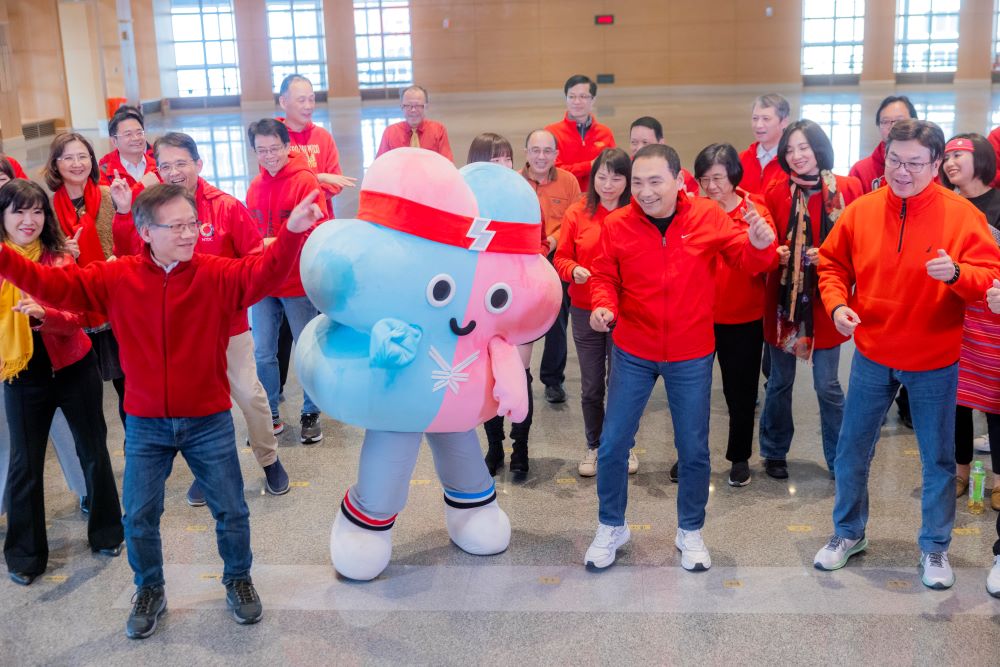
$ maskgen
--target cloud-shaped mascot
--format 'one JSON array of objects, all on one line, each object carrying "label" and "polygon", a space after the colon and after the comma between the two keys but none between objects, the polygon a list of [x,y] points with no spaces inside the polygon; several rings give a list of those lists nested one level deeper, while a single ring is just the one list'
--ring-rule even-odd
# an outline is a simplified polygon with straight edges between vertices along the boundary
[{"label": "cloud-shaped mascot", "polygon": [[331,417],[366,429],[356,483],[346,493],[331,531],[331,556],[335,569],[346,578],[369,581],[382,573],[391,558],[393,524],[405,503],[422,436],[426,434],[444,492],[446,523],[452,541],[468,553],[486,555],[504,552],[510,541],[510,521],[497,502],[494,483],[484,463],[475,427],[496,414],[523,421],[528,405],[525,372],[515,346],[542,337],[555,319],[561,295],[558,276],[541,254],[540,210],[535,193],[517,172],[491,163],[474,163],[459,170],[435,152],[404,147],[387,153],[372,164],[361,186],[358,218],[320,226],[310,237],[302,251],[301,272],[307,294],[321,312],[302,332],[296,347],[296,370],[306,391]]}]

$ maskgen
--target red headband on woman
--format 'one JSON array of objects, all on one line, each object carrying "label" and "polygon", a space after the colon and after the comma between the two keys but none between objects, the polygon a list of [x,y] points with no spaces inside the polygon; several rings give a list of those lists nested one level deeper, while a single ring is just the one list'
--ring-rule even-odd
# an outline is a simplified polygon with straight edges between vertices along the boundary
[{"label": "red headband on woman", "polygon": [[971,140],[964,138],[955,138],[948,142],[945,148],[945,152],[959,151],[962,150],[971,152],[975,152],[975,147]]}]

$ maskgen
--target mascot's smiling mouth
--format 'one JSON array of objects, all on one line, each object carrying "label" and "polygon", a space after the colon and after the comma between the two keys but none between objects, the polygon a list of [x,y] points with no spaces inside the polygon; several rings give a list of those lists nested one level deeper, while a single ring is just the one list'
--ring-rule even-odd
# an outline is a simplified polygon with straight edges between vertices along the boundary
[{"label": "mascot's smiling mouth", "polygon": [[476,321],[474,320],[470,321],[465,327],[460,327],[457,320],[455,318],[451,318],[449,323],[451,329],[456,335],[461,336],[467,335],[475,329],[476,325]]}]

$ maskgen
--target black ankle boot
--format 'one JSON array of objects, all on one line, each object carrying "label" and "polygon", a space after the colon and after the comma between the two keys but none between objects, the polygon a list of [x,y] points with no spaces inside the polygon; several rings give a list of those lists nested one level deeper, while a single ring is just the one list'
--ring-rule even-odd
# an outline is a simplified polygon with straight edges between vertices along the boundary
[{"label": "black ankle boot", "polygon": [[491,476],[495,476],[497,471],[503,467],[504,462],[503,439],[504,441],[503,421],[502,417],[497,416],[484,423],[484,429],[486,432],[488,443],[488,449],[484,459],[486,465]]},{"label": "black ankle boot", "polygon": [[511,473],[520,474],[524,474],[529,471],[528,452],[528,446],[527,441],[514,441],[513,446],[513,451],[510,458],[510,469]]}]

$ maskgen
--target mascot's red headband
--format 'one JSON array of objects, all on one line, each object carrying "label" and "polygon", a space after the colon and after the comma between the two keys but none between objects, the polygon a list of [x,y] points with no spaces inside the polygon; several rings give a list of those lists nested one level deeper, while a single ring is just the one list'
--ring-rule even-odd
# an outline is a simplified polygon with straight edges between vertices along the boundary
[{"label": "mascot's red headband", "polygon": [[377,192],[361,190],[357,218],[425,239],[474,251],[513,254],[538,254],[541,247],[541,223],[521,223],[497,221],[486,218],[464,216],[444,211],[393,195]]},{"label": "mascot's red headband", "polygon": [[973,152],[975,151],[972,141],[966,138],[956,138],[948,142],[945,148],[945,152],[959,151],[961,150]]}]

